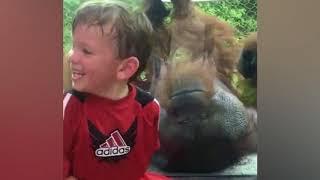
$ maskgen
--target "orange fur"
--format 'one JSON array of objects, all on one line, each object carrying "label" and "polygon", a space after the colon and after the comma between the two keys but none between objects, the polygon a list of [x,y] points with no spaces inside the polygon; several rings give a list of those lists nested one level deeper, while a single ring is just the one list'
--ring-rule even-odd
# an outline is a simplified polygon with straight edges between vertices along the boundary
[{"label": "orange fur", "polygon": [[173,53],[178,49],[184,48],[192,52],[191,59],[200,56],[204,48],[205,29],[206,25],[212,25],[213,27],[211,32],[214,43],[213,52],[214,50],[214,61],[216,65],[217,72],[217,76],[234,94],[238,95],[236,91],[232,86],[230,80],[231,73],[237,72],[237,64],[240,56],[241,48],[235,37],[233,27],[227,23],[214,16],[208,15],[197,8],[194,5],[190,0],[174,0],[174,11],[172,17],[173,18],[172,23],[167,26],[171,36],[171,42],[170,46],[171,52],[169,56],[172,59]]},{"label": "orange fur", "polygon": [[241,48],[245,49],[249,49],[247,50],[253,49],[257,49],[257,32],[252,32],[241,42],[243,43],[243,47]]}]

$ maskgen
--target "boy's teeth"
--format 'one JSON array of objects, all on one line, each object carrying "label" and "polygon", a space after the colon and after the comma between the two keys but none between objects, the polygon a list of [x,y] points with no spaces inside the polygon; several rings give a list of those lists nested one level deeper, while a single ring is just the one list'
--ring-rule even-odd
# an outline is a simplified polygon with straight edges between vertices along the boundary
[{"label": "boy's teeth", "polygon": [[82,77],[83,75],[84,74],[77,73],[73,73],[73,79],[77,80],[78,79]]}]

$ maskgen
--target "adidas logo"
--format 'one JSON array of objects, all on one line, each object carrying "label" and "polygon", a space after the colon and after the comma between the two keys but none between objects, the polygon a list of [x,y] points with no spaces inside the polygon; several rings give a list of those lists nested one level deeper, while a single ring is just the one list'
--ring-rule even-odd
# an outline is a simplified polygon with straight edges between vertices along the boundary
[{"label": "adidas logo", "polygon": [[130,151],[130,146],[127,146],[121,135],[117,129],[116,131],[112,132],[110,136],[104,143],[100,145],[98,149],[95,150],[95,155],[98,157],[108,157],[121,156],[129,153]]}]

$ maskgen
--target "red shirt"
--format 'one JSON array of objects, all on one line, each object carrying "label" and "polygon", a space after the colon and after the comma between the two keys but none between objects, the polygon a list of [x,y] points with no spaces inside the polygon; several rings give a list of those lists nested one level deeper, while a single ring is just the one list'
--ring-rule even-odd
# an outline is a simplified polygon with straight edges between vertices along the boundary
[{"label": "red shirt", "polygon": [[90,94],[85,94],[74,90],[66,94],[64,98],[64,109],[63,113],[64,119],[64,177],[67,177],[71,175],[76,177],[80,180],[105,180],[109,179],[116,180],[133,180],[142,178],[148,167],[153,154],[159,147],[158,127],[160,107],[156,100],[149,94],[131,85],[129,87],[129,95],[123,99],[115,101],[103,98]]}]

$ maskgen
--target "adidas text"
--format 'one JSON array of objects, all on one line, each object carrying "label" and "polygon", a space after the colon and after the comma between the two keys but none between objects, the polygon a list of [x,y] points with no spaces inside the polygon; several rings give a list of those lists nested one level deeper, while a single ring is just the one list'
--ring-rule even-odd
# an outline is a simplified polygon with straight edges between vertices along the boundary
[{"label": "adidas text", "polygon": [[95,155],[99,157],[106,157],[119,156],[127,154],[130,152],[130,147],[128,146],[122,146],[118,147],[102,148],[100,148],[95,151]]}]

